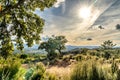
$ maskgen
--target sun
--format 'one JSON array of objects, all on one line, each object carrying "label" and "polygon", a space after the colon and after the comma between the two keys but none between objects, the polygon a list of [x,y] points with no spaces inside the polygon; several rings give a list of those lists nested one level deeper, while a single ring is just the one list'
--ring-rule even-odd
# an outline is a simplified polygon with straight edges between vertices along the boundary
[{"label": "sun", "polygon": [[84,7],[80,9],[79,12],[79,16],[84,19],[86,19],[90,17],[91,15],[91,9],[88,7]]}]

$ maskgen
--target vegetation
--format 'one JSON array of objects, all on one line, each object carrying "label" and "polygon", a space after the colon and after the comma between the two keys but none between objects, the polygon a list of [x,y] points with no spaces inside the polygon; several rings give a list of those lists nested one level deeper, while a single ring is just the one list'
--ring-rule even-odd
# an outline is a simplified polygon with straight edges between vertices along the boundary
[{"label": "vegetation", "polygon": [[48,52],[48,57],[49,59],[53,59],[58,56],[62,53],[61,50],[65,49],[65,43],[67,42],[67,38],[66,40],[65,36],[53,36],[49,38],[48,39],[48,40],[44,42],[41,43],[38,49],[46,49],[44,50]]},{"label": "vegetation", "polygon": [[[6,59],[0,57],[0,80],[118,80],[120,79],[119,76],[120,72],[119,68],[120,58],[120,50],[119,48],[107,49],[102,49],[96,48],[98,49],[91,49],[84,48],[80,49],[76,49],[79,51],[76,53],[74,53],[74,51],[76,52],[76,50],[71,51],[72,53],[67,54],[63,54],[63,56],[59,57],[54,56],[55,59],[52,60],[46,59],[51,56],[51,55],[35,53],[36,54],[16,54],[12,55]],[[53,37],[52,39],[54,40]]]},{"label": "vegetation", "polygon": [[[45,49],[45,51],[49,54],[42,54],[38,53],[34,54],[35,53],[25,54],[26,53],[18,54],[20,53],[12,54],[15,46],[18,50],[23,50],[24,46],[23,45],[25,41],[30,48],[34,43],[38,44],[40,40],[40,33],[42,33],[43,28],[44,24],[44,20],[38,16],[35,12],[36,9],[40,9],[40,11],[42,11],[46,8],[50,8],[57,1],[55,0],[0,0],[0,80],[120,80],[120,67],[119,69],[120,63],[120,48],[114,48],[115,44],[111,41],[109,40],[102,43],[100,47],[101,48],[91,49],[84,48],[80,49],[75,49],[70,51],[64,52],[63,51],[65,48],[65,44],[67,43],[67,39],[63,36],[55,36],[49,37],[47,41],[42,42],[39,47],[39,49]],[[120,29],[120,24],[116,25],[116,29]],[[97,28],[104,29],[101,25]],[[93,39],[88,39],[89,41]]]},{"label": "vegetation", "polygon": [[104,44],[101,44],[101,48],[106,49],[111,49],[115,46],[117,45],[115,44],[113,44],[113,42],[109,40],[102,43]]},{"label": "vegetation", "polygon": [[[0,0],[0,28],[1,26],[0,31],[0,46],[1,44],[0,52],[2,56],[6,58],[9,55],[7,54],[12,54],[12,53],[14,49],[13,45],[13,41],[16,42],[17,48],[21,50],[24,48],[23,43],[24,40],[30,48],[32,46],[34,42],[38,43],[40,39],[40,33],[42,33],[42,31],[44,24],[44,20],[41,18],[36,14],[34,12],[36,9],[37,8],[41,10],[42,11],[46,8],[48,8],[52,6],[56,1],[57,0]],[[11,37],[15,36],[15,38],[14,39]]]},{"label": "vegetation", "polygon": [[116,30],[120,30],[120,24],[117,24],[116,26]]}]

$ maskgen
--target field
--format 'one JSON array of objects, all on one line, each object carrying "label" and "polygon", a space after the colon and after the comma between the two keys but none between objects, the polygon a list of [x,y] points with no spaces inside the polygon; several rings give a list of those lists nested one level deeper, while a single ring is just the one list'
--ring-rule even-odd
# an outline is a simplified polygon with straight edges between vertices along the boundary
[{"label": "field", "polygon": [[98,48],[96,49],[90,49],[85,48],[81,49],[75,49],[68,52],[65,52],[61,54],[63,55],[50,60],[50,59],[47,58],[47,54],[32,53],[30,54],[15,54],[5,60],[5,59],[1,57],[0,60],[0,65],[1,63],[0,70],[0,78],[6,80],[12,80],[10,79],[17,80],[119,80],[120,70],[120,49],[114,49],[102,50]]}]

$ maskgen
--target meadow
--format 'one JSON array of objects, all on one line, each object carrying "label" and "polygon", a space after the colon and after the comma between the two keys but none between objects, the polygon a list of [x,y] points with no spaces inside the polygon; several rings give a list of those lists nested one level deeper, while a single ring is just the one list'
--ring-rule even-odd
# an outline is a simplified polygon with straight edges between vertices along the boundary
[{"label": "meadow", "polygon": [[82,48],[82,49],[70,51],[65,53],[65,52],[60,56],[50,60],[50,59],[47,58],[47,54],[41,54],[37,53],[25,54],[26,53],[18,54],[14,54],[5,59],[1,57],[0,60],[0,80],[120,80],[120,76],[119,78],[120,72],[120,49],[118,48],[109,49],[105,50],[97,48],[96,49],[92,49]]}]

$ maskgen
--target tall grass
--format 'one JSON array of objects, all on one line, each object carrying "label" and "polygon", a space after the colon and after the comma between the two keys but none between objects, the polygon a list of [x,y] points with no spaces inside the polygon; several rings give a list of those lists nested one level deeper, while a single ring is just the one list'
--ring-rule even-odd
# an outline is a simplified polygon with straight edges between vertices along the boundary
[{"label": "tall grass", "polygon": [[[118,73],[112,74],[112,68],[116,68],[114,67],[111,68],[109,65],[109,67],[101,64],[98,62],[90,60],[89,61],[87,60],[88,61],[83,61],[76,65],[74,69],[71,74],[71,80],[120,80],[120,79],[117,79],[116,78],[117,75],[117,78],[119,78],[118,74],[119,75],[120,75],[120,71],[115,71]],[[116,65],[117,64],[113,65],[116,66]]]},{"label": "tall grass", "polygon": [[16,60],[18,61],[8,58],[7,60],[1,58],[0,69],[0,80],[10,80],[14,79],[19,71],[21,65],[20,61]]}]

